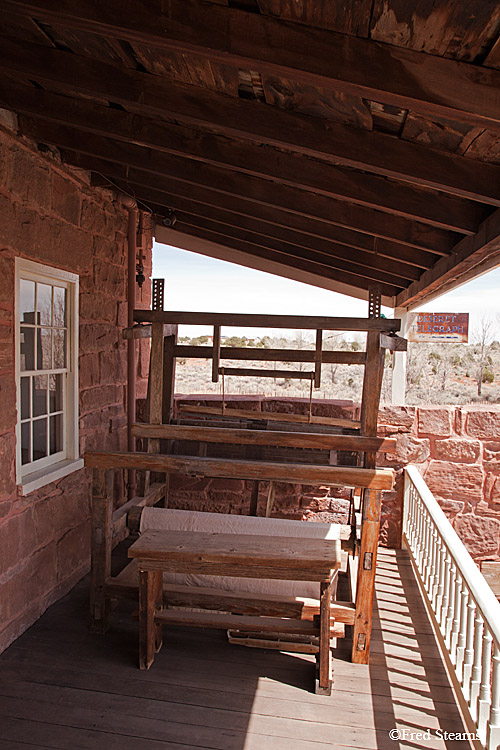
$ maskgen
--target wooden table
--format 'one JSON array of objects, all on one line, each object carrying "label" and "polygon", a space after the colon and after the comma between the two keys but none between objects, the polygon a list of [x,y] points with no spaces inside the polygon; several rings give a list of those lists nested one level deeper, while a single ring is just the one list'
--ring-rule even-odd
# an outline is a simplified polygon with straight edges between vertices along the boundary
[{"label": "wooden table", "polygon": [[[341,554],[340,541],[248,535],[177,531],[145,531],[129,549],[128,556],[137,559],[139,574],[139,668],[148,670],[154,659],[154,653],[161,648],[161,628],[163,624],[184,624],[192,626],[313,635],[319,637],[318,672],[316,682],[316,693],[331,694],[330,612],[332,580],[336,569],[340,568]],[[320,608],[319,623],[275,617],[246,617],[223,613],[205,613],[163,609],[163,594],[162,575],[164,571],[236,577],[318,581],[320,585]]]}]

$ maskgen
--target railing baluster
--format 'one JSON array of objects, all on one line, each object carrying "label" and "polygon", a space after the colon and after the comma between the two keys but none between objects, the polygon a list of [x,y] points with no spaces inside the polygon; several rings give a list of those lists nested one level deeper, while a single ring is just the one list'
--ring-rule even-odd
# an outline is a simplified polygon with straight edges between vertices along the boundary
[{"label": "railing baluster", "polygon": [[479,609],[476,609],[476,615],[474,623],[474,659],[473,663],[470,689],[469,708],[473,719],[477,724],[478,716],[478,701],[482,672],[481,668],[482,648],[482,642],[484,625],[484,621]]},{"label": "railing baluster", "polygon": [[463,581],[462,577],[455,566],[454,587],[454,600],[453,615],[450,639],[450,654],[453,665],[456,666],[457,662],[457,652],[461,618],[462,593]]},{"label": "railing baluster", "polygon": [[488,750],[496,750],[500,742],[500,645],[496,642],[494,648],[492,675],[492,690],[490,714],[487,726],[486,746]]},{"label": "railing baluster", "polygon": [[440,625],[443,636],[445,636],[446,630],[446,619],[448,611],[449,595],[450,570],[451,566],[451,558],[449,552],[446,547],[443,547],[444,561],[444,569],[443,592],[440,611],[438,620]]},{"label": "railing baluster", "polygon": [[461,576],[461,596],[460,619],[459,631],[457,645],[455,664],[456,675],[459,681],[462,682],[463,674],[463,667],[465,654],[467,623],[469,594],[464,581]]},{"label": "railing baluster", "polygon": [[454,616],[455,596],[455,587],[457,571],[456,566],[450,555],[450,566],[448,592],[448,605],[446,613],[445,626],[444,635],[446,645],[449,651],[451,647],[451,633]]},{"label": "railing baluster", "polygon": [[482,657],[481,680],[478,701],[478,715],[477,719],[478,733],[483,744],[486,739],[486,732],[487,722],[490,714],[491,698],[490,677],[491,679],[491,662],[492,636],[487,626],[485,624],[482,640]]},{"label": "railing baluster", "polygon": [[474,658],[474,628],[476,608],[475,603],[469,595],[467,623],[467,633],[465,654],[463,670],[462,687],[463,693],[466,701],[470,701],[472,669]]}]

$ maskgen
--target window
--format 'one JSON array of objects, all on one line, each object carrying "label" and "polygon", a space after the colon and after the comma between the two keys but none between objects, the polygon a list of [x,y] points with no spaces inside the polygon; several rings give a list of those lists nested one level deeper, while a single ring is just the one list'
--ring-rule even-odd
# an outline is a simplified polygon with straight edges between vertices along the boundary
[{"label": "window", "polygon": [[17,454],[17,480],[26,494],[83,466],[83,462],[78,457],[78,381],[77,377],[78,329],[77,324],[78,276],[29,261],[16,259],[16,284],[17,355],[16,359],[18,415]]}]

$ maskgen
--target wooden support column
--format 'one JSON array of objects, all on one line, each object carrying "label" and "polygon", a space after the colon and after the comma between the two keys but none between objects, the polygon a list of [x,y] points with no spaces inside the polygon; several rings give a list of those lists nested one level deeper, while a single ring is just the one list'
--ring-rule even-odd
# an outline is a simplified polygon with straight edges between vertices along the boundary
[{"label": "wooden support column", "polygon": [[322,354],[322,330],[318,329],[316,332],[316,338],[315,355],[314,359],[315,363],[314,376],[314,388],[320,388],[321,384],[321,376]]},{"label": "wooden support column", "polygon": [[[175,351],[177,343],[177,326],[175,326],[175,332],[164,337],[163,348],[163,372],[162,395],[162,424],[169,424],[172,420],[174,413],[175,377],[176,364]],[[165,480],[164,507],[168,507],[169,499],[169,474],[165,474]],[[173,440],[167,440],[165,447],[162,446],[162,452],[172,453]]]},{"label": "wooden support column", "polygon": [[162,606],[162,571],[139,571],[139,668],[144,670],[149,669],[154,659],[155,654],[161,647],[161,626],[155,623],[155,614]]},{"label": "wooden support column", "polygon": [[218,325],[214,325],[213,330],[213,343],[212,366],[212,382],[216,383],[219,382],[220,351],[221,345],[221,327]]},{"label": "wooden support column", "polygon": [[109,628],[110,600],[106,598],[105,589],[106,580],[111,576],[111,555],[113,504],[114,470],[94,469],[91,505],[91,546],[90,613],[90,631],[104,633]]},{"label": "wooden support column", "polygon": [[[406,385],[406,369],[407,355],[406,351],[395,351],[393,354],[393,365],[392,378],[391,399],[393,405],[405,405]],[[404,338],[407,334],[408,328],[408,311],[404,308],[394,308],[394,317],[401,320],[401,329],[400,333]]]},{"label": "wooden support column", "polygon": [[320,614],[319,618],[320,630],[319,643],[318,666],[318,675],[315,690],[316,694],[327,695],[331,695],[332,685],[332,670],[330,640],[331,595],[332,584],[331,580],[320,582]]}]

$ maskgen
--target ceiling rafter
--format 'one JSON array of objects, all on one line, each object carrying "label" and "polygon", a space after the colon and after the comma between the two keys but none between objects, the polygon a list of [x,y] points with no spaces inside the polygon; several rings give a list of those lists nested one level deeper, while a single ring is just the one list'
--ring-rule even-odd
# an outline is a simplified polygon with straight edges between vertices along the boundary
[{"label": "ceiling rafter", "polygon": [[[291,112],[214,92],[161,79],[150,74],[124,70],[107,63],[100,63],[101,75],[95,76],[96,61],[62,51],[3,38],[0,48],[0,68],[37,80],[75,87],[83,94],[109,98],[132,110],[153,116],[159,114],[172,117],[182,123],[199,127],[213,127],[228,136],[244,138],[267,144],[286,148],[290,151],[442,191],[450,194],[499,206],[500,167],[492,164],[478,163],[471,159],[398,139],[386,134],[351,127]],[[88,123],[88,110],[95,106],[102,121],[106,118],[106,108],[80,100],[69,101],[65,97],[29,86],[14,85],[4,80],[0,90],[2,100],[16,111],[43,113],[63,122]],[[137,84],[142,82],[145,86],[142,102],[137,101]],[[126,129],[127,114],[123,113],[121,128]],[[130,87],[124,86],[124,75],[129,78]],[[176,127],[162,122],[164,129]],[[117,78],[115,91],[110,83]],[[423,148],[427,158],[422,158]]]},{"label": "ceiling rafter", "polygon": [[160,3],[123,4],[120,0],[111,0],[98,4],[90,0],[55,0],[3,0],[3,10],[33,15],[39,20],[135,43],[142,43],[183,53],[194,53],[218,62],[268,73],[313,85],[409,108],[421,113],[499,129],[500,123],[500,72],[482,67],[480,77],[476,66],[374,41],[345,35],[198,0],[169,0],[168,4]]}]

